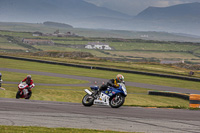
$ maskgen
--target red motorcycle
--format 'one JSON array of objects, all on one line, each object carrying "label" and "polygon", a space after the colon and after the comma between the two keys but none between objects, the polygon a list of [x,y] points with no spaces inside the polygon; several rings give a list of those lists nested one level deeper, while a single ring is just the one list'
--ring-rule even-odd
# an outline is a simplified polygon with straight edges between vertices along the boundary
[{"label": "red motorcycle", "polygon": [[27,88],[29,87],[27,83],[26,85],[26,82],[22,82],[18,85],[18,89],[19,89],[16,95],[16,99],[23,98],[28,99],[31,97],[28,96],[28,92],[29,93]]}]

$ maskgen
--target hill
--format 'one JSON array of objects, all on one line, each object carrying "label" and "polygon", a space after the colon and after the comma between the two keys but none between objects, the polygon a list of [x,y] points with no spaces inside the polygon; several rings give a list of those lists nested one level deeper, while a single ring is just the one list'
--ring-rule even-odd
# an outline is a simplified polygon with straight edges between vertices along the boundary
[{"label": "hill", "polygon": [[40,23],[46,21],[50,21],[68,23],[75,25],[81,20],[85,20],[98,17],[101,18],[110,18],[123,19],[127,17],[128,17],[128,15],[118,12],[110,10],[106,8],[96,6],[92,4],[86,2],[82,0],[29,0],[1,0],[0,3],[0,13],[1,21],[8,22],[23,22]]},{"label": "hill", "polygon": [[170,41],[189,42],[200,42],[200,37],[186,34],[177,34],[165,32],[138,31],[120,30],[111,30],[95,29],[75,28],[70,25],[62,23],[52,22],[45,24],[47,23],[28,23],[4,22],[0,22],[0,30],[15,31],[35,32],[38,31],[44,33],[53,33],[57,30],[58,30],[62,33],[66,33],[69,32],[74,33],[77,35],[87,37],[91,37],[110,38],[114,38],[133,39],[138,39],[151,40],[166,41]]},{"label": "hill", "polygon": [[140,19],[149,20],[159,20],[176,21],[183,21],[183,20],[188,22],[189,21],[200,21],[200,3],[196,2],[194,3],[182,4],[173,6],[160,8],[158,7],[149,7],[137,15],[136,18]]},{"label": "hill", "polygon": [[54,22],[47,21],[43,23],[44,25],[49,26],[57,27],[64,28],[73,28],[73,26],[67,24]]},{"label": "hill", "polygon": [[114,11],[103,7],[99,7],[93,4],[87,2],[83,0],[20,0],[0,0],[0,14],[1,22],[14,22],[37,23],[42,23],[48,21],[63,23],[68,24],[74,27],[79,28],[105,29],[116,30],[141,31],[156,31],[176,33],[181,33],[195,35],[200,36],[200,29],[199,31],[200,23],[200,3],[191,3],[183,4],[167,7],[157,8],[159,7],[150,7],[146,9],[134,17],[120,12],[121,11]]},{"label": "hill", "polygon": [[144,25],[146,29],[151,30],[155,30],[172,32],[187,33],[191,34],[200,35],[200,31],[198,27],[200,26],[200,3],[196,2],[195,3],[191,3],[183,4],[167,7],[161,7],[163,8],[157,7],[149,7],[140,13],[134,18],[133,22],[140,23],[140,25]]}]

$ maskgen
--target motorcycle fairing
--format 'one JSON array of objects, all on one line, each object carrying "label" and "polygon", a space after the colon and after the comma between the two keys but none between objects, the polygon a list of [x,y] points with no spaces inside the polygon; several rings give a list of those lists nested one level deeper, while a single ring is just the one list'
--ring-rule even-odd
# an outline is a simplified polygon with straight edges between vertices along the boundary
[{"label": "motorcycle fairing", "polygon": [[100,88],[97,86],[90,86],[91,90],[98,90]]},{"label": "motorcycle fairing", "polygon": [[102,91],[98,98],[94,100],[94,104],[103,105],[108,105],[109,107],[109,101],[110,97],[104,93]]},{"label": "motorcycle fairing", "polygon": [[28,95],[28,91],[29,90],[25,89],[23,91],[24,96],[27,96]]},{"label": "motorcycle fairing", "polygon": [[118,89],[111,87],[113,88],[111,88],[107,90],[102,92],[103,93],[109,96],[109,97],[113,97],[112,96],[122,92],[122,91]]}]

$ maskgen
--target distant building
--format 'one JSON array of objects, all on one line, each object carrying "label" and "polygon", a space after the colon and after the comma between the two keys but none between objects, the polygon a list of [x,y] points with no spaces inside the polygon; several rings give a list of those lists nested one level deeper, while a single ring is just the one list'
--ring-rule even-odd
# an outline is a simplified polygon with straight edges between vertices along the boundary
[{"label": "distant building", "polygon": [[90,42],[84,47],[87,49],[97,49],[108,50],[112,50],[112,48],[107,44],[106,44],[99,42]]},{"label": "distant building", "polygon": [[139,37],[144,38],[148,38],[150,36],[146,35],[142,35]]},{"label": "distant building", "polygon": [[69,32],[65,33],[62,33],[58,30],[56,30],[53,34],[51,33],[41,33],[43,34],[38,36],[49,36],[62,37],[77,37],[79,36],[74,33]]},{"label": "distant building", "polygon": [[161,60],[160,64],[171,64],[184,63],[184,60],[179,61],[167,60]]},{"label": "distant building", "polygon": [[36,36],[42,36],[43,33],[39,32],[35,32],[31,35]]},{"label": "distant building", "polygon": [[32,45],[43,44],[54,45],[54,42],[52,40],[48,40],[36,39],[23,39],[22,42],[28,44]]}]

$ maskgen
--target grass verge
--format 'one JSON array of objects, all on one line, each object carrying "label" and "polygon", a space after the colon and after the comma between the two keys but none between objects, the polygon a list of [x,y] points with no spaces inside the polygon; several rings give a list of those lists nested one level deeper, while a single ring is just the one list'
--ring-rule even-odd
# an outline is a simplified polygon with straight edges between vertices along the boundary
[{"label": "grass verge", "polygon": [[[71,67],[41,63],[32,62],[15,60],[8,59],[4,59],[0,58],[0,61],[4,62],[0,67],[6,68],[19,69],[36,71],[45,72],[65,74],[83,76],[102,78],[107,78],[107,79],[115,77],[118,73],[116,72],[104,71],[92,69],[88,69]],[[157,107],[167,107],[188,108],[189,104],[189,101],[181,99],[170,97],[157,96],[147,95],[147,92],[149,89],[135,87],[131,87],[127,86],[128,95],[125,101],[124,105],[130,106]],[[86,87],[75,87],[43,86],[36,86],[33,90],[33,94],[31,98],[33,100],[55,101],[68,102],[81,103],[82,99],[85,94],[84,89]],[[125,76],[125,80],[134,82],[145,83],[160,85],[168,86],[185,88],[192,89],[199,89],[200,83],[196,82],[175,79],[156,77],[152,76],[140,75],[136,74],[122,73]],[[63,78],[46,76],[37,75],[33,75],[35,83],[47,83],[64,84],[71,83],[78,84],[86,81],[67,79]],[[15,98],[17,90],[17,85],[3,84],[2,87],[7,89],[5,91],[1,90],[0,97],[7,98]],[[16,81],[18,82],[24,78],[24,73],[16,73],[5,71],[2,72],[3,76],[2,77],[4,81]]]},{"label": "grass verge", "polygon": [[104,132],[109,133],[124,133],[122,132],[113,131],[105,130],[107,131],[102,130],[98,130],[86,129],[82,129],[66,128],[51,128],[41,127],[25,126],[4,126],[0,125],[0,132],[3,133],[14,133],[12,132],[19,133],[100,133]]},{"label": "grass verge", "polygon": [[[47,76],[41,75],[31,74],[32,76],[32,80],[33,78],[34,83],[39,83],[54,84],[76,84],[89,83],[89,81],[81,80],[67,78],[55,77],[51,76]],[[27,74],[30,74],[28,73],[23,73],[13,72],[5,71],[1,71],[1,74],[4,76],[2,77],[4,81],[19,82],[25,78],[26,78]]]},{"label": "grass verge", "polygon": [[[147,92],[149,89],[135,87],[131,87],[127,86],[128,95],[127,96],[124,105],[129,106],[133,106],[150,107],[154,107],[173,108],[189,108],[189,102],[190,101],[172,97],[156,96],[151,95],[147,95]],[[80,103],[82,102],[82,99],[85,94],[84,89],[87,87],[70,87],[46,86],[38,86],[32,89],[33,93],[31,99],[32,100],[33,100],[54,101]],[[1,90],[0,97],[7,98],[15,98],[17,90],[17,86],[15,85],[6,84],[2,87],[7,89],[5,91]]]},{"label": "grass verge", "polygon": [[[88,69],[72,67],[57,65],[48,64],[42,63],[31,62],[27,61],[23,61],[7,59],[0,58],[0,62],[5,62],[0,66],[3,68],[10,68],[19,69],[36,71],[45,72],[55,73],[73,75],[84,76],[91,77],[104,78],[108,79],[115,78],[115,77],[118,73],[119,72],[103,71],[104,70]],[[151,84],[167,86],[172,87],[176,87],[189,89],[200,90],[200,82],[190,81],[183,80],[177,79],[165,78],[163,77],[151,76],[136,74],[122,73],[120,73],[124,75],[126,81]]]}]

